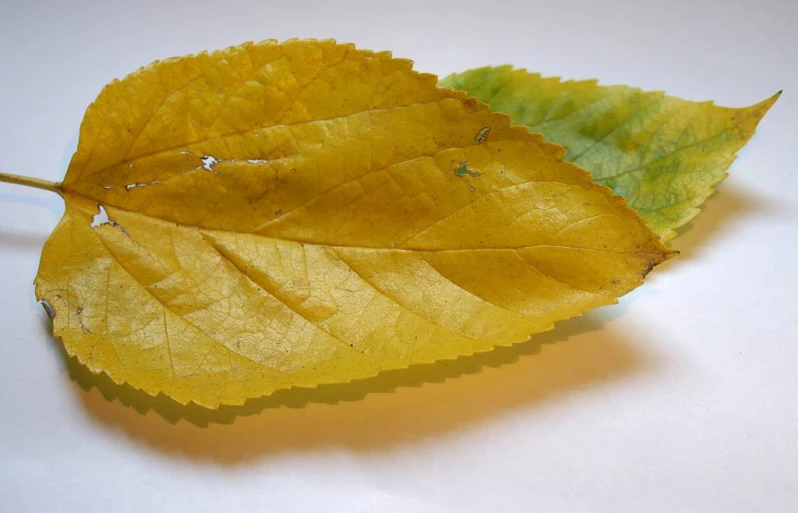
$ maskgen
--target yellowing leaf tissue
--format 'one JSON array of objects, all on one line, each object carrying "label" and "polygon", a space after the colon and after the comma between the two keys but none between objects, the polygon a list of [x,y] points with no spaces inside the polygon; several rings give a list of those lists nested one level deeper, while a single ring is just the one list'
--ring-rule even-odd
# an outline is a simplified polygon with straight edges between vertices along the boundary
[{"label": "yellowing leaf tissue", "polygon": [[165,393],[180,402],[215,407],[293,387],[309,387],[373,376],[381,371],[470,354],[521,341],[561,320],[609,303],[639,285],[649,270],[671,254],[633,210],[575,165],[562,161],[564,151],[458,91],[437,88],[437,77],[413,72],[409,61],[332,42],[290,41],[280,44],[270,41],[154,63],[106,86],[85,114],[77,149],[62,184],[53,186],[66,200],[66,213],[44,248],[35,291],[52,312],[55,336],[87,367],[152,394]]}]

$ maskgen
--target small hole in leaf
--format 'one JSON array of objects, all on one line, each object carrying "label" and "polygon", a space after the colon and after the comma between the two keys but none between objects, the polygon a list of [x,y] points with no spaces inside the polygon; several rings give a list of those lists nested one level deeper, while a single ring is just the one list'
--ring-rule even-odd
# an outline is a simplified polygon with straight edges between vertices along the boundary
[{"label": "small hole in leaf", "polygon": [[137,187],[145,187],[149,185],[153,185],[161,182],[158,180],[154,180],[154,181],[146,183],[135,183],[129,184],[125,186],[126,190],[130,190]]},{"label": "small hole in leaf", "polygon": [[204,156],[201,160],[203,164],[202,167],[208,171],[213,172],[213,166],[219,162],[215,157],[211,156],[207,155],[209,156]]},{"label": "small hole in leaf", "polygon": [[116,226],[116,223],[112,220],[110,220],[106,211],[102,204],[98,205],[99,213],[94,216],[92,221],[90,224],[90,228],[95,228],[105,224],[108,224],[112,226]]}]

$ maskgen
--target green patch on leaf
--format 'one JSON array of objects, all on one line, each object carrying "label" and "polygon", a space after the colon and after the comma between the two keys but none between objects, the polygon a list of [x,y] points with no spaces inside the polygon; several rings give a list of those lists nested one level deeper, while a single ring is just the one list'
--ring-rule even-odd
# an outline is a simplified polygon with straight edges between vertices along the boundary
[{"label": "green patch on leaf", "polygon": [[726,170],[736,157],[736,153],[752,136],[758,123],[777,99],[779,94],[750,107],[742,108],[721,107],[709,102],[692,102],[669,96],[661,92],[646,92],[626,86],[599,86],[596,81],[563,81],[503,66],[476,69],[449,76],[441,81],[441,85],[464,90],[497,111],[507,113],[514,123],[528,126],[531,131],[541,133],[546,139],[567,147],[566,159],[590,171],[595,181],[611,188],[641,214],[652,229],[665,241],[672,239],[677,228],[687,223],[699,213],[699,206],[713,193],[713,186],[727,176]]},{"label": "green patch on leaf", "polygon": [[454,172],[456,176],[464,176],[468,175],[472,177],[476,177],[481,176],[481,172],[472,170],[467,167],[467,161],[462,161],[459,165]]}]

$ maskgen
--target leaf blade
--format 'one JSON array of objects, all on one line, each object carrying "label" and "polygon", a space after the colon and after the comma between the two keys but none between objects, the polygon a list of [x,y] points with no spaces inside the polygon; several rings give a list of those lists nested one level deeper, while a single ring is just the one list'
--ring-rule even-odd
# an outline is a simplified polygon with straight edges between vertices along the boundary
[{"label": "leaf blade", "polygon": [[700,206],[714,191],[713,187],[727,176],[726,170],[735,159],[735,155],[752,136],[758,123],[778,98],[780,93],[750,107],[730,108],[717,106],[710,102],[692,102],[668,96],[661,92],[647,92],[624,86],[599,86],[596,81],[562,81],[506,66],[481,68],[447,76],[440,85],[463,90],[492,106],[495,111],[509,113],[514,123],[527,126],[534,132],[541,132],[546,139],[567,147],[566,159],[589,170],[597,182],[612,188],[615,193],[626,198],[666,243],[676,235],[675,229],[685,225],[700,212]]},{"label": "leaf blade", "polygon": [[[381,371],[465,355],[524,340],[560,320],[604,304],[638,285],[650,268],[670,255],[637,215],[576,166],[561,162],[562,149],[510,125],[508,119],[457,93],[437,89],[435,78],[410,72],[409,63],[327,42],[303,42],[278,45],[270,42],[230,49],[198,58],[200,63],[178,59],[146,68],[106,88],[85,117],[78,149],[63,184],[68,212],[46,245],[36,283],[38,296],[55,308],[54,331],[68,350],[91,369],[154,394],[164,392],[180,402],[215,407],[293,387],[308,387],[372,376]],[[265,84],[295,83],[294,94],[275,93],[244,105],[239,100]],[[264,79],[246,62],[283,62],[298,65],[272,69]],[[98,226],[92,219],[100,203],[111,221]],[[318,98],[314,86],[330,91],[342,89],[334,99]],[[462,176],[454,172],[464,161],[471,172]],[[185,71],[201,64],[201,78]],[[576,270],[591,268],[589,278]],[[243,108],[243,121],[233,118]]]}]

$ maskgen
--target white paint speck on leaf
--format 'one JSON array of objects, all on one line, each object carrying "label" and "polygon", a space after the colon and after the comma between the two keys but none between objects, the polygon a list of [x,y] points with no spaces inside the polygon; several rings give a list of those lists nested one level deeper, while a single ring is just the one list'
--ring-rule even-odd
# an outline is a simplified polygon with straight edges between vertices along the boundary
[{"label": "white paint speck on leaf", "polygon": [[268,163],[268,160],[266,159],[249,159],[248,162],[254,164],[263,164]]}]

